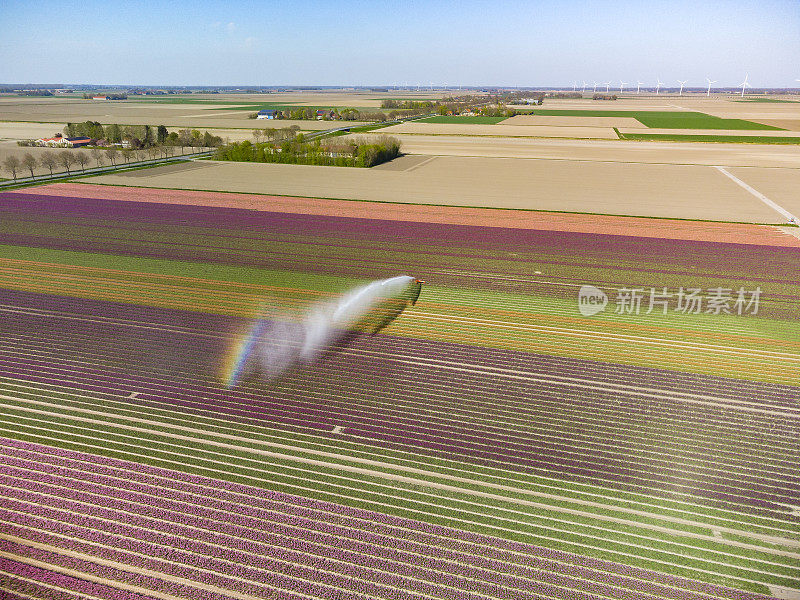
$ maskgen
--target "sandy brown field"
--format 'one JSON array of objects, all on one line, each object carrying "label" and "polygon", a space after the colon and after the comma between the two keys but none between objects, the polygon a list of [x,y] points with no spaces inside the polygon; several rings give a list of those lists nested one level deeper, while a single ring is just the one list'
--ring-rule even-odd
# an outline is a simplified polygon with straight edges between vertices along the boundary
[{"label": "sandy brown field", "polygon": [[403,171],[269,164],[204,162],[204,168],[164,173],[152,168],[145,176],[110,175],[92,179],[98,183],[320,197],[483,207],[495,207],[699,219],[777,223],[781,221],[779,215],[713,168],[698,166],[585,162],[577,161],[438,157]]},{"label": "sandy brown field", "polygon": [[739,168],[728,171],[763,194],[786,210],[796,216],[800,217],[800,170],[792,169],[769,169]]},{"label": "sandy brown field", "polygon": [[553,126],[512,125],[496,124],[492,125],[474,124],[429,123],[424,122],[407,122],[385,128],[381,131],[393,135],[398,133],[413,134],[424,134],[460,136],[489,136],[512,137],[553,137],[617,139],[615,132],[609,127]]},{"label": "sandy brown field", "polygon": [[401,140],[404,153],[425,155],[560,159],[568,160],[664,164],[685,164],[800,168],[800,146],[790,145],[722,144],[655,142],[554,139],[471,137],[453,136],[395,135]]}]

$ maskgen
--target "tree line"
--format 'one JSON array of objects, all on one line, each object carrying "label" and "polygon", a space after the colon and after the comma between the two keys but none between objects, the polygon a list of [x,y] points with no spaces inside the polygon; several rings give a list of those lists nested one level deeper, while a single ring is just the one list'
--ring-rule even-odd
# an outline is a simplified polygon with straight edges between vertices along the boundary
[{"label": "tree line", "polygon": [[300,134],[293,138],[286,138],[279,142],[259,142],[253,143],[248,140],[241,142],[228,144],[219,148],[214,156],[216,160],[252,162],[354,167],[371,167],[393,159],[400,155],[400,142],[395,137],[381,136],[373,138],[330,138],[308,141]]},{"label": "tree line", "polygon": [[102,148],[93,148],[88,151],[67,149],[55,150],[45,150],[39,153],[38,157],[29,152],[24,154],[22,159],[15,155],[9,155],[2,162],[3,169],[16,180],[20,173],[30,172],[31,178],[35,178],[35,170],[39,168],[48,170],[51,176],[58,167],[62,168],[61,172],[71,174],[76,167],[80,167],[81,171],[85,171],[88,165],[94,162],[98,168],[108,164],[115,166],[122,163],[128,164],[132,162],[173,157],[176,153],[177,146],[163,145],[155,145],[148,148],[125,148],[119,149],[115,147]]}]

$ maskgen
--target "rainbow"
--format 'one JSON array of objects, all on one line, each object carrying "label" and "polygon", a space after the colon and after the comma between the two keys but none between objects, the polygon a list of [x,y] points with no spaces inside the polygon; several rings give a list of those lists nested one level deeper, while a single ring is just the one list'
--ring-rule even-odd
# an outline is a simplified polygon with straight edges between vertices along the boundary
[{"label": "rainbow", "polygon": [[267,322],[263,319],[255,320],[248,333],[244,335],[237,336],[226,355],[223,365],[221,376],[223,381],[228,388],[234,387],[238,381],[252,353],[257,341],[261,335]]}]

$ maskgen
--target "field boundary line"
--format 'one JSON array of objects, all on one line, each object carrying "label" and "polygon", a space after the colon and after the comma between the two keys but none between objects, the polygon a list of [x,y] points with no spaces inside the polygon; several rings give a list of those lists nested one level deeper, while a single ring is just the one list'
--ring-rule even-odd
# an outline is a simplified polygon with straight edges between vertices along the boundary
[{"label": "field boundary line", "polygon": [[439,157],[438,155],[434,155],[408,168],[402,172],[410,172],[415,170],[431,162]]},{"label": "field boundary line", "polygon": [[762,202],[780,214],[788,221],[798,223],[798,218],[788,211],[731,173],[721,166],[714,166],[714,168],[754,196]]}]

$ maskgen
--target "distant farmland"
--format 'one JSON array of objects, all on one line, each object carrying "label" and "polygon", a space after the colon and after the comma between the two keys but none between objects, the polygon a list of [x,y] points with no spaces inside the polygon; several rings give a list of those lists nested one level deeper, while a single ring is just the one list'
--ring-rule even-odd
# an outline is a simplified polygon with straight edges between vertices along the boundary
[{"label": "distant farmland", "polygon": [[495,124],[507,119],[507,117],[470,116],[448,115],[436,116],[419,120],[419,122],[428,123],[449,124],[481,124],[488,125]]},{"label": "distant farmland", "polygon": [[750,121],[739,119],[722,118],[699,112],[689,111],[678,111],[594,110],[566,110],[534,109],[532,114],[546,116],[583,117],[628,117],[635,118],[647,127],[667,129],[707,129],[740,130],[782,130],[782,128]]},{"label": "distant farmland", "polygon": [[[409,206],[374,205],[375,218],[359,217],[324,199],[290,205],[253,196],[248,210],[226,206],[228,194],[158,191],[130,188],[71,185],[0,194],[0,310],[3,314],[0,362],[0,540],[0,581],[13,598],[227,598],[340,599],[507,598],[754,600],[783,587],[800,590],[800,444],[800,283],[800,252],[773,229],[748,225],[684,223],[597,217],[614,235],[592,233],[564,216],[519,214],[514,226],[486,227],[469,222],[470,212],[441,208],[442,222],[412,219]],[[229,390],[219,372],[249,318],[264,304],[292,316],[363,281],[404,273],[427,280],[418,303],[378,336],[358,336],[320,361],[268,382],[253,373]],[[614,299],[619,289],[688,287],[762,289],[759,314],[614,313]],[[604,313],[587,317],[578,312],[577,289],[587,283],[604,289],[612,301]]]}]

